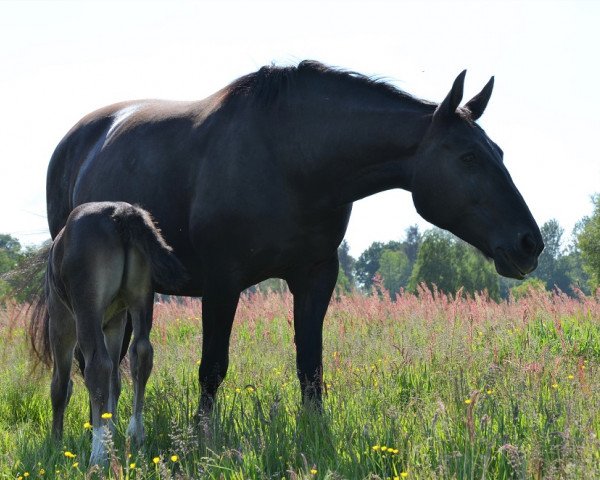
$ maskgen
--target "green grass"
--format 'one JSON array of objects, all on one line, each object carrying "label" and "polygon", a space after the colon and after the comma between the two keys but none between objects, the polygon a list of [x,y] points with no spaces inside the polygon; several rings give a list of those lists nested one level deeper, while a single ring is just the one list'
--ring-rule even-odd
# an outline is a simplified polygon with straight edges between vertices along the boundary
[{"label": "green grass", "polygon": [[[299,408],[300,389],[296,379],[290,298],[274,296],[246,298],[240,306],[232,340],[230,370],[220,392],[216,412],[208,422],[197,427],[192,420],[198,401],[197,362],[200,357],[201,322],[198,302],[157,305],[152,340],[155,347],[155,367],[149,383],[145,413],[147,441],[142,451],[130,451],[124,435],[131,408],[131,382],[125,374],[111,469],[89,474],[91,478],[283,478],[380,479],[399,477],[422,479],[600,478],[600,303],[593,298],[575,300],[540,295],[498,305],[482,297],[456,300],[423,292],[420,298],[406,294],[394,303],[386,299],[345,297],[332,304],[326,322],[324,355],[327,392],[323,416]],[[3,344],[0,354],[0,478],[17,478],[27,472],[30,478],[55,478],[84,478],[90,446],[90,434],[82,427],[87,418],[87,392],[79,376],[67,411],[63,444],[56,445],[47,437],[51,418],[48,371],[32,374],[22,326],[9,327],[7,311],[0,315]],[[64,451],[76,453],[76,458],[66,458]]]}]

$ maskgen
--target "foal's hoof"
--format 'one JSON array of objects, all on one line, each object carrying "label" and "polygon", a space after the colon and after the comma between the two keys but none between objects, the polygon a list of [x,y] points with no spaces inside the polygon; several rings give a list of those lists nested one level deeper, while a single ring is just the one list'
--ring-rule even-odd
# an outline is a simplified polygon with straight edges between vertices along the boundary
[{"label": "foal's hoof", "polygon": [[109,443],[111,440],[111,435],[107,425],[102,427],[94,428],[92,435],[92,445],[89,465],[92,466],[97,465],[101,467],[104,467],[108,465],[109,455]]},{"label": "foal's hoof", "polygon": [[137,448],[141,447],[145,440],[145,432],[142,420],[136,420],[133,416],[130,420],[126,433],[128,437],[130,437],[133,445]]}]

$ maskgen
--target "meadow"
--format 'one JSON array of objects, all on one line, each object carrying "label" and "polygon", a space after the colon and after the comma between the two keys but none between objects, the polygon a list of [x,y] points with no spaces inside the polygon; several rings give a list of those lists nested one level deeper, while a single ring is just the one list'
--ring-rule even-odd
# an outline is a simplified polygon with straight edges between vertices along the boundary
[{"label": "meadow", "polygon": [[417,295],[402,293],[393,303],[388,297],[353,295],[333,299],[325,322],[324,369],[326,392],[323,415],[300,408],[292,325],[292,298],[285,294],[255,294],[241,298],[231,343],[230,371],[220,391],[215,415],[198,426],[192,421],[198,400],[197,374],[201,340],[201,302],[193,299],[157,304],[152,339],[155,350],[155,366],[149,382],[145,412],[147,440],[141,451],[132,450],[124,437],[131,406],[131,381],[125,374],[110,467],[104,471],[87,468],[91,436],[85,424],[88,419],[87,393],[80,375],[76,375],[74,393],[66,415],[63,444],[54,444],[48,437],[51,415],[48,371],[32,368],[22,317],[15,320],[17,306],[9,306],[0,312],[0,478],[86,478],[165,479],[170,478],[243,479],[483,479],[600,478],[600,298],[533,292],[522,299],[496,303],[481,295],[473,298],[453,297],[423,289]]}]

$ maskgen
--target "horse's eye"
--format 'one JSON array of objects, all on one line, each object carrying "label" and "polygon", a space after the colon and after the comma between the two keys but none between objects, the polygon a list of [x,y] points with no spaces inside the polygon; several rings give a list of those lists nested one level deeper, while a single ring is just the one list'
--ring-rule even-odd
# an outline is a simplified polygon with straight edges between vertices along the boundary
[{"label": "horse's eye", "polygon": [[473,164],[476,159],[475,155],[471,153],[469,153],[462,156],[461,159],[465,164]]}]

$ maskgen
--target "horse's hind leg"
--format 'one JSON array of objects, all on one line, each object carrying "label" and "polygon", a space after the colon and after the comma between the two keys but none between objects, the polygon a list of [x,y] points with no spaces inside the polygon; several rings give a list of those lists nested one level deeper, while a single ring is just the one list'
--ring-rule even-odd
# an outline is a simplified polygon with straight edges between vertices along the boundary
[{"label": "horse's hind leg", "polygon": [[64,417],[64,413],[69,401],[72,390],[71,369],[74,348],[76,343],[75,322],[72,313],[51,293],[48,300],[48,306],[50,318],[49,323],[49,336],[53,359],[53,373],[51,385],[51,399],[53,412],[52,435],[57,440],[62,439]]},{"label": "horse's hind leg", "polygon": [[135,445],[139,447],[143,443],[145,436],[142,413],[143,408],[146,384],[151,372],[153,365],[153,348],[150,342],[149,337],[152,324],[153,302],[153,292],[150,292],[144,304],[141,308],[135,308],[130,311],[133,325],[134,339],[129,351],[130,359],[130,365],[134,388],[133,409],[127,432]]}]

